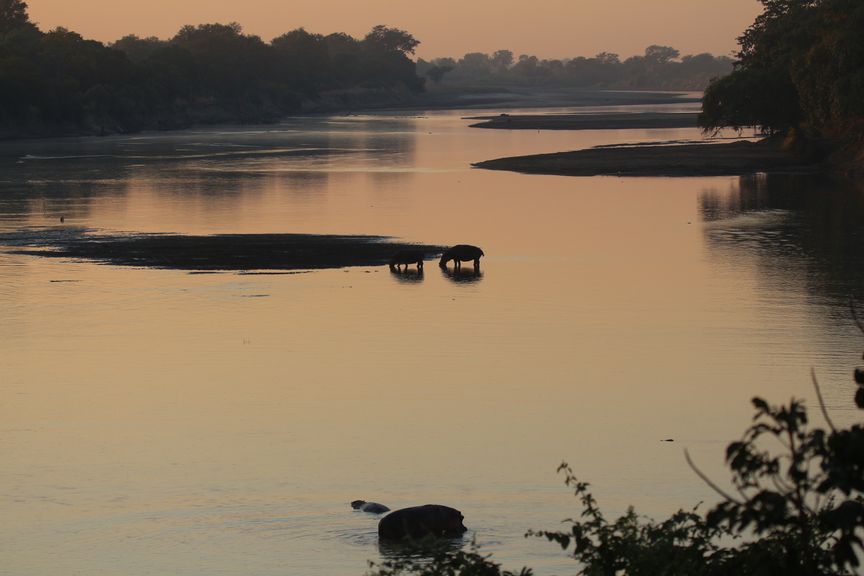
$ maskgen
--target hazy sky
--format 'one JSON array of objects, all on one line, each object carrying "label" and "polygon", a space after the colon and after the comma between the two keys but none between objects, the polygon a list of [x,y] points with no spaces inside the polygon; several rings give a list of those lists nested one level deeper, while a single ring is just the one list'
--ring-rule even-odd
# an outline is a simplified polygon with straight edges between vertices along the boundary
[{"label": "hazy sky", "polygon": [[421,2],[413,0],[28,0],[31,17],[43,29],[65,26],[91,38],[109,42],[129,33],[145,36],[171,37],[183,24],[238,21],[248,33],[258,34],[266,40],[300,26],[317,33],[346,32],[359,38],[378,23],[405,29],[422,42],[416,53],[421,57],[458,56],[471,51],[490,52],[503,48],[544,57],[590,56],[604,50],[627,56],[642,52],[646,46],[654,43],[674,46],[685,54],[704,52],[727,55],[736,48],[736,38],[762,10],[757,0],[542,0],[514,2],[503,0],[441,0]]}]

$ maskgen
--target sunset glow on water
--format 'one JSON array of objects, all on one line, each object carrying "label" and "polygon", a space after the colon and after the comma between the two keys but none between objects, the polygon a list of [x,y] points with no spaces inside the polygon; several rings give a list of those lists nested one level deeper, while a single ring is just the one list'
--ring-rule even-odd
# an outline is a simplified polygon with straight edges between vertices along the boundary
[{"label": "sunset glow on water", "polygon": [[577,508],[554,468],[566,459],[607,508],[620,513],[631,502],[642,512],[660,515],[716,497],[688,468],[681,453],[686,447],[707,473],[723,481],[722,450],[750,420],[749,398],[759,394],[778,402],[795,395],[813,401],[809,370],[814,366],[836,422],[851,421],[846,369],[860,357],[860,339],[846,313],[851,279],[822,264],[851,228],[836,227],[832,241],[820,224],[826,214],[862,215],[861,197],[792,178],[567,178],[475,170],[469,163],[497,157],[648,140],[699,139],[697,130],[516,132],[469,129],[460,112],[419,115],[296,118],[275,126],[195,130],[171,134],[0,144],[0,233],[74,226],[104,232],[374,234],[433,244],[471,243],[483,247],[482,275],[453,278],[428,261],[423,277],[392,274],[385,265],[285,275],[201,274],[39,258],[0,252],[0,453],[5,464],[0,471],[0,574],[361,574],[379,555],[375,518],[350,509],[349,502],[360,497],[397,507],[436,502],[459,507],[472,536],[507,567],[532,566],[539,575],[574,572],[574,562],[551,543],[522,537],[527,529],[554,529]]}]

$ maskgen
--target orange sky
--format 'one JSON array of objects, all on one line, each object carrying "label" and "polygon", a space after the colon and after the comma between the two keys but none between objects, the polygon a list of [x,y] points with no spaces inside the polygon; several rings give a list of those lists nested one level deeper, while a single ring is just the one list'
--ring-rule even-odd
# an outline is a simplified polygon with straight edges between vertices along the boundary
[{"label": "orange sky", "polygon": [[31,16],[44,30],[63,25],[91,38],[109,42],[131,32],[140,36],[170,37],[184,24],[237,21],[248,31],[268,39],[301,26],[312,32],[328,33],[338,31],[361,37],[377,23],[406,29],[422,42],[417,52],[420,57],[458,56],[471,51],[489,52],[506,47],[516,54],[527,53],[545,57],[590,56],[604,50],[627,56],[642,52],[647,45],[656,43],[674,46],[685,54],[704,52],[727,55],[736,48],[736,38],[762,10],[757,0],[541,0],[518,2],[499,0],[441,0],[422,2],[413,0],[149,0],[28,0]]}]

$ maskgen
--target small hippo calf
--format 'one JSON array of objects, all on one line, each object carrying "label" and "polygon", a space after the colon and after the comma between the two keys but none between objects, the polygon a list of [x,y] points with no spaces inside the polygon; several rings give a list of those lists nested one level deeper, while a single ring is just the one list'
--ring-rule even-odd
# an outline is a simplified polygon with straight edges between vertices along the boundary
[{"label": "small hippo calf", "polygon": [[381,519],[378,526],[379,539],[391,540],[420,539],[428,536],[437,537],[457,537],[462,535],[467,529],[462,522],[464,518],[460,511],[446,506],[427,504],[427,505],[412,507],[396,510]]},{"label": "small hippo calf", "polygon": [[390,259],[389,266],[391,270],[400,270],[400,267],[404,265],[406,270],[410,264],[416,264],[419,272],[423,270],[425,256],[424,252],[417,250],[403,250],[394,254]]},{"label": "small hippo calf", "polygon": [[375,514],[382,514],[391,510],[385,505],[373,502],[368,502],[361,500],[356,500],[351,502],[352,508],[363,512],[367,512]]}]

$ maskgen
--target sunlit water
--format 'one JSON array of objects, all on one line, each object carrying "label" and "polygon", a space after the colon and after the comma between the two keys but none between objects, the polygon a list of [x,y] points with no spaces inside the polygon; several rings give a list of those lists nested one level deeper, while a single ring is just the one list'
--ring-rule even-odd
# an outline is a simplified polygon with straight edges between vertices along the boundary
[{"label": "sunlit water", "polygon": [[723,483],[722,449],[750,422],[749,398],[758,394],[777,402],[800,396],[816,407],[809,369],[814,367],[835,422],[853,422],[851,372],[864,347],[848,313],[849,297],[862,295],[862,195],[834,185],[791,178],[580,178],[531,176],[471,169],[470,162],[510,155],[581,148],[592,145],[699,138],[697,130],[543,132],[469,129],[457,112],[413,116],[298,118],[277,126],[195,130],[173,134],[5,143],[0,146],[0,231],[67,226],[114,232],[226,233],[289,232],[390,235],[416,242],[477,244],[486,251],[482,277],[449,278],[431,261],[423,277],[392,275],[386,267],[320,271],[293,275],[201,274],[0,255],[0,574],[359,575],[380,558],[375,517],[350,510],[352,499],[376,500],[395,507],[436,502],[460,508],[473,538],[509,569],[529,565],[540,575],[575,573],[575,563],[553,544],[523,536],[527,529],[556,529],[579,509],[554,469],[566,459],[612,515],[632,504],[655,517],[716,498],[683,461],[686,447],[707,474]]}]

